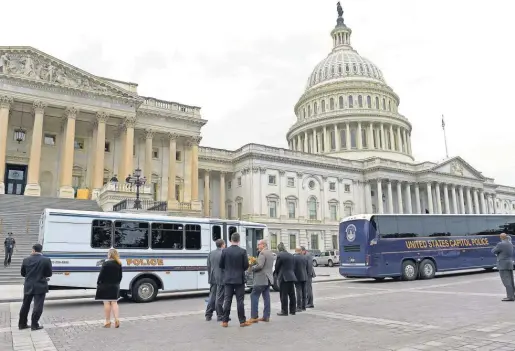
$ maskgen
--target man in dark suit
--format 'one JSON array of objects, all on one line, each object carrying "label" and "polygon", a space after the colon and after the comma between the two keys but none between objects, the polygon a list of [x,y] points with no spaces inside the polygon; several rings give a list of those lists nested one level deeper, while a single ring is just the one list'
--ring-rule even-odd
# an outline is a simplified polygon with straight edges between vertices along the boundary
[{"label": "man in dark suit", "polygon": [[297,308],[297,312],[306,311],[306,284],[308,273],[308,260],[306,256],[301,254],[301,248],[297,247],[295,250],[294,259],[294,270],[297,281],[295,282],[296,298]]},{"label": "man in dark suit", "polygon": [[514,249],[512,244],[511,239],[507,234],[501,232],[500,237],[501,241],[492,249],[492,253],[497,256],[497,268],[499,272],[501,280],[506,289],[507,297],[501,300],[504,301],[515,301],[515,286],[513,272],[513,255]]},{"label": "man in dark suit", "polygon": [[36,243],[32,248],[32,254],[23,260],[21,268],[21,275],[25,278],[24,287],[24,297],[19,316],[19,329],[25,329],[29,328],[27,321],[31,303],[34,298],[34,304],[31,322],[31,330],[38,330],[44,328],[39,325],[39,320],[42,315],[45,297],[48,290],[48,278],[52,276],[52,264],[50,259],[42,255],[42,245]]},{"label": "man in dark suit", "polygon": [[306,250],[304,246],[301,246],[301,250],[303,254],[304,255],[305,255],[308,262],[308,274],[306,282],[306,307],[309,308],[314,308],[314,302],[312,284],[312,279],[317,276],[316,275],[313,266],[313,259],[309,252]]},{"label": "man in dark suit", "polygon": [[277,255],[275,266],[275,272],[277,273],[281,304],[281,311],[276,315],[281,316],[288,316],[288,298],[289,300],[289,312],[292,316],[296,314],[296,301],[294,288],[294,284],[297,280],[294,271],[294,259],[293,255],[286,251],[283,243],[281,242],[278,246],[279,253]]},{"label": "man in dark suit", "polygon": [[210,252],[207,261],[208,278],[210,285],[210,292],[209,299],[205,314],[206,321],[211,321],[213,312],[216,311],[218,321],[222,322],[224,295],[223,274],[223,270],[219,267],[222,253],[222,251],[225,247],[225,243],[223,239],[219,239],[215,241],[216,249]]},{"label": "man in dark suit", "polygon": [[228,327],[228,323],[230,319],[230,314],[233,296],[236,295],[237,311],[240,324],[240,327],[245,327],[251,325],[246,319],[244,306],[245,284],[245,273],[249,267],[247,251],[239,246],[240,240],[240,233],[233,233],[231,236],[231,246],[222,251],[219,267],[224,271],[224,301],[223,312],[222,327]]}]

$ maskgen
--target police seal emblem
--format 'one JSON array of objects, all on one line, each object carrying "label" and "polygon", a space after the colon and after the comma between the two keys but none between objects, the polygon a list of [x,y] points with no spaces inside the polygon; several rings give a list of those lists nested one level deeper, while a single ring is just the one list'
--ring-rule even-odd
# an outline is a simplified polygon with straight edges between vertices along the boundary
[{"label": "police seal emblem", "polygon": [[351,224],[347,226],[345,232],[346,230],[346,238],[349,242],[353,242],[355,240],[356,236],[356,227],[352,224]]}]

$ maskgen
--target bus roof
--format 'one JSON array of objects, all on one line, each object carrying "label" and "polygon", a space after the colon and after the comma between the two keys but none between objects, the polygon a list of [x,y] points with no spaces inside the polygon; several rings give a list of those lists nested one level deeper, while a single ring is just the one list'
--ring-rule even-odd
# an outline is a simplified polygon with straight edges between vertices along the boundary
[{"label": "bus roof", "polygon": [[339,222],[341,223],[353,220],[366,220],[370,221],[372,217],[387,216],[405,217],[412,216],[418,216],[422,215],[427,216],[472,216],[470,217],[477,216],[515,216],[514,214],[427,214],[422,214],[360,214],[349,216],[343,219]]},{"label": "bus roof", "polygon": [[45,216],[50,216],[54,215],[63,216],[69,216],[86,217],[97,218],[95,217],[118,219],[129,219],[136,220],[138,219],[150,221],[164,221],[166,220],[176,222],[184,222],[209,223],[215,224],[222,222],[230,224],[236,224],[249,225],[261,227],[266,227],[266,225],[259,223],[235,220],[228,220],[212,218],[190,217],[178,217],[155,214],[148,213],[135,213],[113,212],[82,211],[74,210],[69,210],[46,208],[44,211]]}]

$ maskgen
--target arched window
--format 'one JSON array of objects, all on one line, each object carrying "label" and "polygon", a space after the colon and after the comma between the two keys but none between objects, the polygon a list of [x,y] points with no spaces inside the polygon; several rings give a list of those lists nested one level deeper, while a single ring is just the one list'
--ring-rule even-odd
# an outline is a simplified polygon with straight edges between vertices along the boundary
[{"label": "arched window", "polygon": [[315,73],[314,78],[314,83],[316,83],[317,79],[317,73]]},{"label": "arched window", "polygon": [[331,76],[334,76],[335,74],[335,68],[333,64],[331,67]]},{"label": "arched window", "polygon": [[317,102],[314,102],[313,110],[313,114],[316,115],[318,112],[318,107]]},{"label": "arched window", "polygon": [[362,128],[361,131],[362,147],[364,148],[368,148],[368,143],[367,136],[368,134],[366,129],[364,128]]},{"label": "arched window", "polygon": [[303,108],[303,117],[305,120],[306,116],[306,108]]},{"label": "arched window", "polygon": [[386,101],[384,97],[383,100],[383,110],[386,110]]},{"label": "arched window", "polygon": [[310,221],[311,220],[316,220],[317,218],[317,202],[315,197],[310,197],[307,204],[308,208],[308,213]]},{"label": "arched window", "polygon": [[367,108],[371,108],[371,96],[367,96]]},{"label": "arched window", "polygon": [[334,98],[330,98],[330,110],[334,110]]},{"label": "arched window", "polygon": [[321,103],[321,112],[324,113],[325,113],[326,109],[326,105],[325,100],[322,100]]},{"label": "arched window", "polygon": [[353,98],[350,94],[348,97],[348,104],[349,108],[353,108]]},{"label": "arched window", "polygon": [[344,101],[342,96],[340,96],[339,99],[339,108],[342,109],[344,108]]},{"label": "arched window", "polygon": [[311,111],[311,105],[308,105],[308,117],[311,117],[312,112]]},{"label": "arched window", "polygon": [[342,67],[340,63],[338,66],[338,74],[341,75],[342,73]]},{"label": "arched window", "polygon": [[361,109],[363,106],[363,99],[361,95],[359,95],[358,98],[358,104]]},{"label": "arched window", "polygon": [[392,111],[391,106],[391,100],[389,100],[388,103],[388,110],[391,111]]},{"label": "arched window", "polygon": [[380,108],[379,101],[379,99],[376,95],[375,100],[375,108],[378,109]]},{"label": "arched window", "polygon": [[325,78],[329,77],[328,76],[328,67],[325,67],[324,72]]},{"label": "arched window", "polygon": [[351,148],[353,149],[357,148],[357,130],[353,128],[353,129],[350,130],[350,134],[351,140],[350,139],[351,144]]}]

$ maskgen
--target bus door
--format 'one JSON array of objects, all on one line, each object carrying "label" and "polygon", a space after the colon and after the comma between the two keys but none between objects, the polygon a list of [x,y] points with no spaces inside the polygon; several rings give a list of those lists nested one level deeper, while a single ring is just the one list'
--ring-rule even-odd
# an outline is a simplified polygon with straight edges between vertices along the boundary
[{"label": "bus door", "polygon": [[264,237],[264,228],[252,227],[245,227],[246,245],[247,255],[257,257],[257,245],[258,241],[263,239]]},{"label": "bus door", "polygon": [[211,240],[210,249],[212,250],[216,249],[216,246],[215,241],[219,239],[223,239],[227,243],[226,239],[225,238],[227,237],[226,232],[226,223],[224,222],[212,222],[211,224],[210,222]]},{"label": "bus door", "polygon": [[368,265],[370,262],[370,258],[367,254],[367,250],[369,243],[369,228],[370,222],[367,220],[353,220],[340,223],[340,228],[339,232],[340,238],[340,266],[352,266],[359,267]]}]

